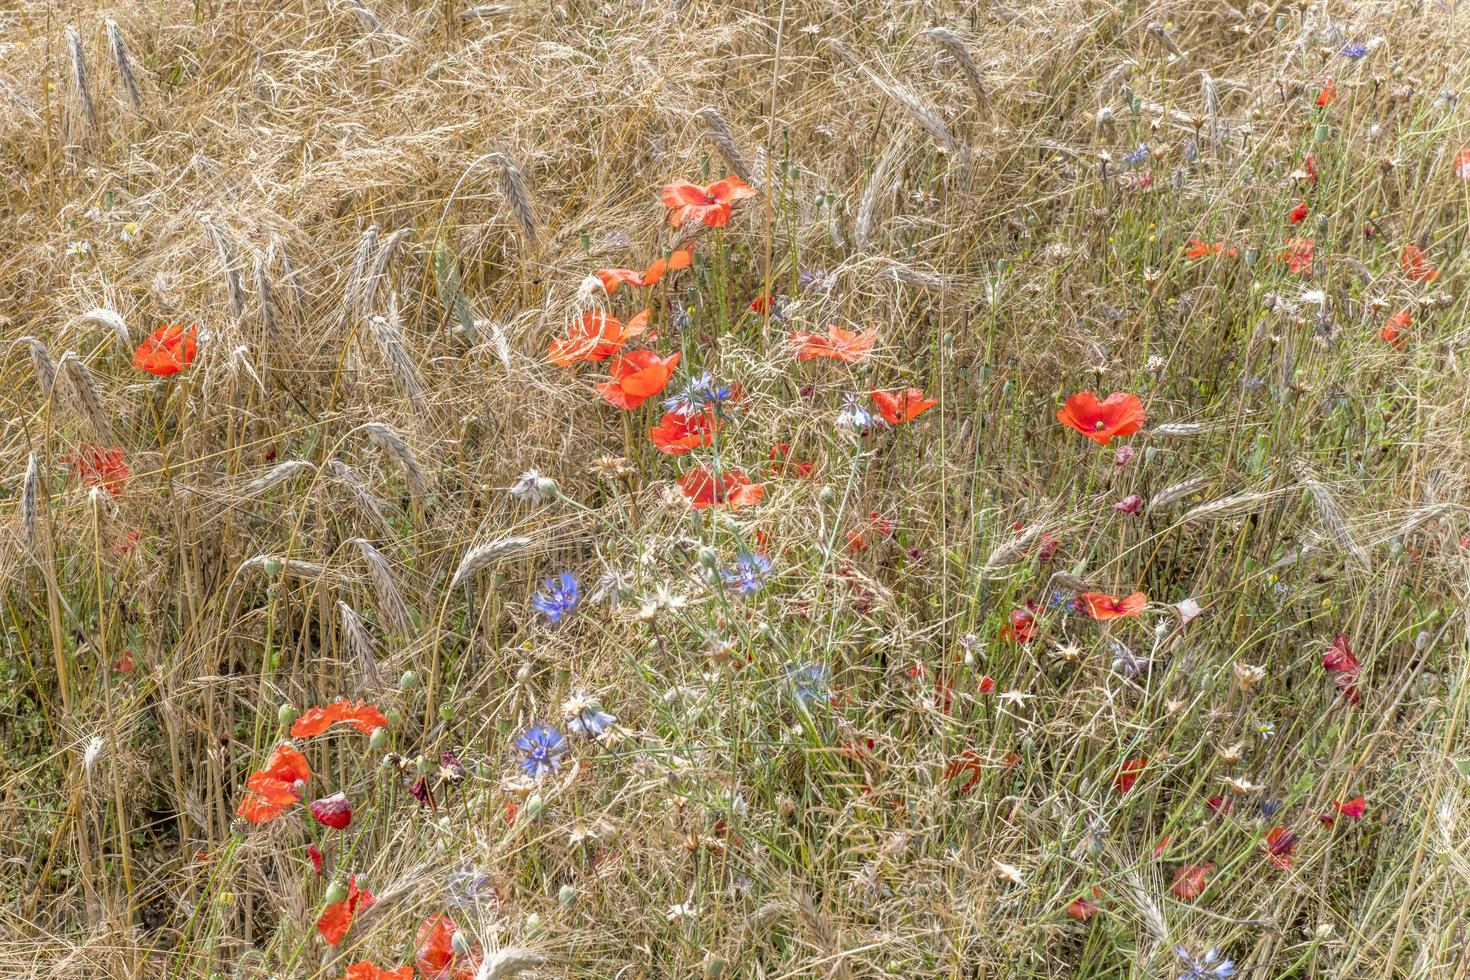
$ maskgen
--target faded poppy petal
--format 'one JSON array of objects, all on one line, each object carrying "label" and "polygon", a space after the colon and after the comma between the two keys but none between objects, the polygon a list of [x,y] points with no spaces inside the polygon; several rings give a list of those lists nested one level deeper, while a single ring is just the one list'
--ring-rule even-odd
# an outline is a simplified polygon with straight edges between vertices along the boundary
[{"label": "faded poppy petal", "polygon": [[1216,866],[1212,863],[1202,865],[1188,864],[1181,866],[1176,872],[1171,891],[1180,899],[1190,901],[1198,898],[1206,887],[1208,876],[1214,872]]},{"label": "faded poppy petal", "polygon": [[377,708],[361,700],[354,702],[344,700],[308,709],[292,725],[291,732],[292,738],[308,738],[323,733],[332,725],[339,722],[346,722],[363,734],[371,735],[374,729],[388,727],[388,718]]},{"label": "faded poppy petal", "polygon": [[1439,276],[1439,270],[1435,267],[1431,266],[1425,258],[1422,250],[1417,246],[1410,244],[1403,247],[1401,254],[1401,267],[1404,273],[1411,281],[1422,282],[1432,282]]},{"label": "faded poppy petal", "polygon": [[791,333],[791,341],[797,345],[797,361],[808,361],[821,358],[836,360],[847,363],[857,363],[865,360],[873,348],[877,338],[877,328],[872,328],[860,332],[850,331],[833,324],[826,327],[826,335],[799,331]]},{"label": "faded poppy petal", "polygon": [[1147,599],[1143,592],[1135,592],[1121,599],[1108,594],[1088,592],[1078,596],[1086,611],[1092,618],[1104,621],[1113,619],[1138,615],[1146,605]]},{"label": "faded poppy petal", "polygon": [[644,275],[634,270],[621,268],[612,268],[608,269],[598,269],[594,273],[601,282],[606,293],[610,295],[614,293],[620,285],[626,284],[639,287],[648,285]]},{"label": "faded poppy petal", "polygon": [[138,346],[133,355],[132,364],[135,369],[158,376],[168,376],[178,373],[193,362],[197,353],[197,326],[189,325],[169,324],[158,328]]},{"label": "faded poppy petal", "polygon": [[1397,349],[1403,349],[1404,345],[1403,335],[1408,331],[1412,324],[1412,313],[1407,310],[1402,310],[1388,317],[1380,333],[1380,339]]},{"label": "faded poppy petal", "polygon": [[368,960],[364,960],[348,966],[342,980],[413,980],[413,969],[412,965],[406,965],[390,970],[379,967]]},{"label": "faded poppy petal", "polygon": [[1143,402],[1136,394],[1114,392],[1100,402],[1092,391],[1084,391],[1069,397],[1056,416],[1061,423],[1106,446],[1114,437],[1132,435],[1141,429],[1145,418]]},{"label": "faded poppy petal", "polygon": [[1351,648],[1346,634],[1339,633],[1334,640],[1333,644],[1323,653],[1323,667],[1330,672],[1355,672],[1360,669],[1360,665]]},{"label": "faded poppy petal", "polygon": [[1146,755],[1124,761],[1114,778],[1114,789],[1121,794],[1131,791],[1138,779],[1148,766],[1149,758]]},{"label": "faded poppy petal", "polygon": [[622,322],[599,309],[584,314],[568,328],[568,337],[564,340],[554,342],[549,348],[548,359],[558,366],[567,366],[577,361],[599,362],[617,353],[622,347],[630,335]]},{"label": "faded poppy petal", "polygon": [[958,786],[960,793],[969,793],[976,787],[983,773],[983,758],[973,750],[966,750],[953,758],[947,765],[944,776],[944,782],[949,785],[955,782],[962,776],[968,776],[963,785]]}]

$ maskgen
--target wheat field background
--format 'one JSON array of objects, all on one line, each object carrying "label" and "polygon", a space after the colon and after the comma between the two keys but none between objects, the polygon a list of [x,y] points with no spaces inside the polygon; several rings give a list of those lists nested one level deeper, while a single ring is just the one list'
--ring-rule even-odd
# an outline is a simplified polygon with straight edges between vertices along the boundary
[{"label": "wheat field background", "polygon": [[1470,976],[1470,699],[1466,244],[1470,211],[1470,11],[1442,2],[511,2],[381,0],[21,3],[0,12],[0,973],[8,977],[446,978],[561,977],[1454,977]]}]

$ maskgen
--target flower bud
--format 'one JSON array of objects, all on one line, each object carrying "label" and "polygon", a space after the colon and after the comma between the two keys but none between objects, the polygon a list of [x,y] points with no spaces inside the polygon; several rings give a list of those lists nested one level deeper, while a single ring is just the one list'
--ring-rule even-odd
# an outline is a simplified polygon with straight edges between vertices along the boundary
[{"label": "flower bud", "polygon": [[561,886],[558,895],[558,900],[561,906],[568,908],[572,907],[575,903],[578,896],[578,892],[577,888],[569,884],[565,884]]},{"label": "flower bud", "polygon": [[374,729],[369,739],[369,744],[372,749],[376,751],[382,751],[388,746],[389,740],[389,733],[387,728],[381,727]]},{"label": "flower bud", "polygon": [[283,727],[289,727],[299,716],[299,712],[289,703],[282,703],[278,709],[278,722]]},{"label": "flower bud", "polygon": [[348,896],[348,889],[339,881],[334,881],[327,889],[325,895],[325,902],[328,904],[335,904],[345,900]]},{"label": "flower bud", "polygon": [[400,678],[399,687],[400,692],[407,692],[416,688],[419,683],[419,676],[414,670],[406,670]]}]

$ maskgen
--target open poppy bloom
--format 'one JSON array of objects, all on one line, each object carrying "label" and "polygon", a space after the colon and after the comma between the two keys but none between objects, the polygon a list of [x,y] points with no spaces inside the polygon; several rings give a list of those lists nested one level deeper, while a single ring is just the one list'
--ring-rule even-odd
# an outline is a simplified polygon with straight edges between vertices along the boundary
[{"label": "open poppy bloom", "polygon": [[324,733],[335,723],[346,722],[363,734],[370,735],[378,728],[386,728],[389,723],[387,718],[378,708],[361,700],[350,702],[344,699],[327,705],[309,708],[300,715],[292,725],[291,734],[292,738],[308,738]]},{"label": "open poppy bloom", "polygon": [[976,787],[983,773],[983,758],[973,750],[965,750],[947,763],[944,775],[944,782],[949,785],[962,776],[968,776],[967,780],[958,788],[961,793],[969,793]]},{"label": "open poppy bloom", "polygon": [[415,962],[422,980],[474,980],[484,955],[477,943],[464,954],[456,953],[454,946],[454,937],[458,930],[454,922],[442,914],[421,924],[415,939],[416,949]]},{"label": "open poppy bloom", "polygon": [[752,483],[743,472],[733,469],[716,472],[704,466],[686,472],[679,480],[680,487],[694,509],[704,509],[723,505],[731,509],[752,505],[759,502],[764,493],[764,485]]},{"label": "open poppy bloom", "polygon": [[569,327],[567,339],[554,342],[549,348],[548,359],[558,366],[565,367],[577,361],[600,362],[617,353],[629,339],[642,333],[646,328],[650,311],[646,310],[634,317],[626,325],[604,311],[595,310],[587,312]]},{"label": "open poppy bloom", "polygon": [[1106,593],[1081,593],[1078,597],[1087,613],[1093,618],[1102,621],[1138,615],[1147,603],[1147,596],[1141,590],[1120,599]]},{"label": "open poppy bloom", "polygon": [[677,411],[666,412],[662,418],[659,425],[648,430],[648,436],[660,453],[673,456],[683,455],[695,448],[711,444],[722,423],[713,412],[707,410],[689,416]]},{"label": "open poppy bloom", "polygon": [[332,795],[312,802],[309,809],[314,819],[323,825],[341,831],[351,824],[352,810],[350,802],[344,793],[339,792]]},{"label": "open poppy bloom", "polygon": [[1284,869],[1289,868],[1292,864],[1290,856],[1299,842],[1299,835],[1292,831],[1282,827],[1278,826],[1271,829],[1265,836],[1268,858],[1278,867]]},{"label": "open poppy bloom", "polygon": [[141,342],[132,358],[132,364],[135,369],[159,376],[168,376],[178,373],[193,362],[197,353],[197,326],[189,325],[169,324],[159,328]]},{"label": "open poppy bloom", "polygon": [[[1102,909],[1099,905],[1085,897],[1081,897],[1072,901],[1066,906],[1065,911],[1068,916],[1077,921],[1086,921]],[[1103,895],[1101,887],[1095,886],[1091,889],[1093,898],[1099,898]]]},{"label": "open poppy bloom", "polygon": [[342,980],[413,980],[413,969],[412,965],[406,965],[390,970],[379,967],[368,960],[364,960],[348,966]]},{"label": "open poppy bloom", "polygon": [[798,345],[796,357],[798,361],[808,361],[820,358],[830,359],[848,363],[856,363],[865,360],[871,351],[877,339],[877,328],[872,328],[860,332],[850,331],[834,324],[827,326],[825,335],[816,333],[795,331],[790,335],[793,343]]},{"label": "open poppy bloom", "polygon": [[1037,630],[1036,620],[1033,612],[1028,608],[1018,608],[1010,610],[1007,623],[1003,626],[1000,632],[1000,639],[1004,641],[1013,642],[1023,645],[1031,642],[1035,637]]},{"label": "open poppy bloom", "polygon": [[328,905],[316,923],[317,929],[327,943],[332,946],[339,945],[349,928],[356,913],[368,907],[374,900],[373,895],[365,889],[358,889],[354,875],[349,877],[348,896],[342,900]]},{"label": "open poppy bloom", "polygon": [[1366,798],[1360,795],[1345,803],[1334,802],[1333,807],[1340,813],[1354,819],[1361,819],[1366,811]]},{"label": "open poppy bloom", "polygon": [[926,398],[922,388],[911,387],[894,392],[874,390],[869,393],[883,417],[891,424],[896,425],[913,420],[924,412],[938,404],[938,399]]},{"label": "open poppy bloom", "polygon": [[237,814],[255,825],[277,818],[300,800],[302,790],[311,777],[309,766],[304,756],[289,744],[281,743],[271,753],[264,768],[252,774],[247,781],[247,790],[237,810]]},{"label": "open poppy bloom", "polygon": [[635,270],[621,268],[599,269],[594,272],[601,282],[606,293],[610,295],[616,291],[619,286],[625,284],[637,287],[647,287],[657,284],[667,272],[690,268],[695,244],[691,243],[683,248],[671,252],[667,258],[662,257],[655,259],[641,274]]},{"label": "open poppy bloom", "polygon": [[611,381],[597,384],[596,389],[608,403],[625,410],[635,409],[650,397],[659,393],[666,387],[681,357],[678,351],[667,358],[661,358],[655,351],[640,350],[619,357],[610,367]]},{"label": "open poppy bloom", "polygon": [[789,443],[779,442],[772,446],[769,455],[772,464],[770,469],[771,475],[779,476],[809,478],[815,469],[815,463],[811,462],[801,461],[795,458],[793,449]]},{"label": "open poppy bloom", "polygon": [[1402,310],[1387,318],[1379,336],[1382,340],[1397,349],[1402,350],[1405,345],[1403,336],[1412,325],[1412,313],[1407,310]]},{"label": "open poppy bloom", "polygon": [[737,177],[728,177],[704,187],[685,181],[675,181],[662,187],[662,201],[670,210],[670,224],[677,228],[690,219],[715,228],[727,226],[731,215],[731,207],[734,202],[755,196],[756,192]]},{"label": "open poppy bloom", "polygon": [[66,458],[75,475],[88,486],[105,488],[114,498],[119,497],[125,490],[130,477],[130,471],[121,448],[105,448],[99,445],[89,444],[81,447],[78,452]]},{"label": "open poppy bloom", "polygon": [[1330,105],[1335,99],[1337,95],[1337,91],[1335,81],[1331,76],[1324,79],[1324,80],[1316,100],[1316,106],[1325,108]]},{"label": "open poppy bloom", "polygon": [[1410,244],[1403,247],[1401,254],[1401,268],[1404,273],[1411,281],[1422,282],[1432,282],[1439,276],[1439,270],[1435,267],[1430,265],[1424,256],[1422,249],[1415,245]]},{"label": "open poppy bloom", "polygon": [[1092,391],[1084,391],[1069,397],[1056,416],[1061,423],[1106,446],[1114,437],[1131,435],[1139,431],[1145,419],[1143,402],[1136,394],[1114,392],[1100,402]]},{"label": "open poppy bloom", "polygon": [[1314,240],[1309,237],[1304,238],[1288,238],[1285,244],[1285,249],[1276,256],[1277,260],[1286,263],[1293,273],[1300,273],[1311,269],[1314,259]]},{"label": "open poppy bloom", "polygon": [[1192,260],[1205,258],[1214,255],[1236,256],[1239,252],[1238,248],[1228,247],[1224,241],[1209,243],[1196,238],[1190,238],[1184,252],[1186,258]]},{"label": "open poppy bloom", "polygon": [[1171,889],[1174,895],[1185,901],[1191,901],[1202,895],[1207,883],[1207,878],[1217,868],[1214,864],[1208,863],[1203,865],[1185,864],[1177,870]]},{"label": "open poppy bloom", "polygon": [[1146,755],[1124,761],[1115,776],[1114,783],[1115,790],[1121,794],[1131,791],[1138,779],[1146,769],[1150,759]]},{"label": "open poppy bloom", "polygon": [[1303,202],[1299,202],[1289,211],[1288,219],[1291,224],[1297,224],[1305,220],[1308,215],[1308,206]]}]

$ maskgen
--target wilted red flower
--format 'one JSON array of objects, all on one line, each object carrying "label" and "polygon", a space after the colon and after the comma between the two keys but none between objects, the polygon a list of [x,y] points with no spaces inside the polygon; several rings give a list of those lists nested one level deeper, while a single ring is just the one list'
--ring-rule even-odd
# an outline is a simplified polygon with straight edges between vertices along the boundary
[{"label": "wilted red flower", "polygon": [[662,187],[662,201],[670,210],[670,224],[679,228],[687,219],[701,222],[709,227],[723,227],[729,224],[732,203],[757,195],[755,191],[737,177],[728,177],[704,187],[685,181],[675,181]]},{"label": "wilted red flower", "polygon": [[1407,310],[1402,310],[1388,317],[1380,333],[1380,337],[1383,341],[1400,350],[1404,347],[1403,335],[1412,326],[1412,313]]},{"label": "wilted red flower", "polygon": [[1285,244],[1285,250],[1277,254],[1276,260],[1287,263],[1292,273],[1300,273],[1311,268],[1314,258],[1314,239],[1307,237],[1302,238],[1288,238]]},{"label": "wilted red flower", "polygon": [[1114,437],[1132,435],[1140,430],[1145,419],[1143,402],[1136,394],[1114,392],[1100,402],[1092,391],[1085,391],[1070,396],[1056,417],[1061,423],[1106,446]]},{"label": "wilted red flower", "polygon": [[1228,247],[1224,241],[1206,242],[1200,239],[1191,237],[1188,242],[1184,252],[1186,258],[1191,260],[1204,258],[1214,255],[1224,255],[1231,258],[1239,254],[1239,249],[1234,247]]},{"label": "wilted red flower", "polygon": [[1282,827],[1278,826],[1271,829],[1265,836],[1268,856],[1277,867],[1285,869],[1291,867],[1290,857],[1299,841],[1299,835],[1292,831]]},{"label": "wilted red flower", "polygon": [[1032,641],[1036,634],[1037,628],[1034,614],[1027,608],[1013,608],[1008,615],[1008,621],[999,634],[1002,641],[1009,641],[1024,645]]},{"label": "wilted red flower", "polygon": [[125,460],[124,451],[118,447],[107,448],[94,444],[85,444],[75,453],[66,458],[74,474],[87,486],[105,488],[114,498],[119,497],[125,490],[130,477],[130,470]]},{"label": "wilted red flower", "polygon": [[1207,877],[1213,873],[1216,867],[1212,862],[1200,865],[1186,864],[1177,869],[1171,889],[1174,895],[1183,900],[1191,901],[1202,895],[1207,883]]},{"label": "wilted red flower", "polygon": [[788,443],[780,442],[773,445],[770,451],[769,456],[772,462],[770,469],[771,474],[775,476],[802,477],[810,477],[815,468],[815,463],[802,461],[795,458],[793,449]]},{"label": "wilted red flower", "polygon": [[1127,497],[1111,505],[1111,509],[1130,515],[1137,515],[1142,511],[1144,502],[1143,498],[1139,495],[1135,494]]},{"label": "wilted red flower", "polygon": [[1332,644],[1323,654],[1323,666],[1330,672],[1356,672],[1361,668],[1351,648],[1346,634],[1339,633]]},{"label": "wilted red flower", "polygon": [[309,844],[307,848],[307,854],[313,866],[317,877],[322,875],[324,863],[324,858],[322,853],[318,847],[314,844]]},{"label": "wilted red flower", "polygon": [[1132,789],[1141,775],[1148,767],[1149,759],[1146,755],[1124,761],[1115,776],[1114,783],[1115,790],[1120,793],[1127,793]]},{"label": "wilted red flower", "polygon": [[594,310],[584,314],[569,326],[567,339],[554,342],[549,348],[548,359],[558,366],[567,366],[577,361],[600,362],[617,353],[629,339],[642,333],[646,328],[650,312],[646,309],[625,324],[604,311]]},{"label": "wilted red flower", "polygon": [[680,479],[679,484],[683,492],[695,509],[704,509],[722,505],[734,509],[758,503],[764,494],[764,485],[752,483],[743,472],[733,469],[717,472],[707,467],[688,470]]},{"label": "wilted red flower", "polygon": [[949,784],[961,776],[968,774],[969,778],[958,788],[961,793],[969,793],[976,787],[983,773],[983,758],[973,750],[966,750],[953,758],[947,765],[944,775],[944,784]]},{"label": "wilted red flower", "polygon": [[835,324],[829,324],[824,335],[810,332],[794,331],[790,336],[791,341],[798,346],[796,357],[798,361],[808,361],[821,358],[835,360],[847,363],[856,363],[865,360],[874,346],[878,335],[877,327],[859,332],[849,331]]},{"label": "wilted red flower", "polygon": [[722,423],[712,411],[707,410],[691,415],[676,411],[665,412],[658,426],[648,429],[650,439],[661,454],[676,456],[682,455],[696,448],[711,444]]},{"label": "wilted red flower", "polygon": [[1147,604],[1147,598],[1141,590],[1120,599],[1109,594],[1089,592],[1081,593],[1078,597],[1087,613],[1093,618],[1102,621],[1138,615]]},{"label": "wilted red flower", "polygon": [[895,425],[910,421],[929,409],[938,404],[938,399],[926,398],[922,388],[912,387],[895,392],[872,390],[870,394],[879,411],[888,422]]},{"label": "wilted red flower", "polygon": [[1317,107],[1327,107],[1334,101],[1337,95],[1337,91],[1335,80],[1331,77],[1326,77],[1323,82],[1316,100]]},{"label": "wilted red flower", "polygon": [[415,940],[416,950],[415,961],[422,980],[473,980],[484,957],[477,943],[465,954],[456,953],[453,942],[457,929],[455,923],[443,914],[422,923],[417,932]]},{"label": "wilted red flower", "polygon": [[1408,244],[1403,247],[1401,254],[1401,267],[1406,277],[1412,281],[1421,282],[1432,282],[1439,276],[1439,270],[1435,267],[1430,265],[1424,255],[1422,249],[1415,245]]},{"label": "wilted red flower", "polygon": [[1314,154],[1308,154],[1304,162],[1304,170],[1309,181],[1313,183],[1317,182],[1319,176],[1315,161]]},{"label": "wilted red flower", "polygon": [[1355,819],[1361,819],[1366,811],[1366,800],[1364,796],[1360,795],[1346,802],[1334,802],[1333,806],[1336,811],[1345,816]]},{"label": "wilted red flower", "polygon": [[113,664],[113,670],[121,672],[130,672],[135,669],[134,656],[134,651],[129,647],[122,650]]},{"label": "wilted red flower", "polygon": [[327,705],[309,708],[300,715],[292,725],[291,734],[292,738],[310,738],[326,731],[334,724],[344,721],[363,734],[370,735],[375,729],[388,727],[388,718],[376,707],[360,699],[354,702],[343,699]]},{"label": "wilted red flower", "polygon": [[1233,798],[1220,795],[1216,795],[1208,798],[1206,802],[1207,806],[1215,813],[1221,815],[1228,814],[1233,808]]},{"label": "wilted red flower", "polygon": [[996,688],[996,683],[992,676],[987,675],[983,675],[978,684],[979,693],[986,695],[993,693]]},{"label": "wilted red flower", "polygon": [[341,831],[350,825],[352,818],[352,808],[350,802],[344,793],[340,792],[314,801],[308,806],[314,819],[325,826]]},{"label": "wilted red flower", "polygon": [[608,403],[625,410],[635,409],[650,397],[664,390],[682,356],[677,352],[663,359],[654,351],[640,350],[619,357],[610,367],[611,381],[597,384],[596,389]]},{"label": "wilted red flower", "polygon": [[193,362],[197,353],[197,326],[190,325],[169,324],[160,327],[140,343],[132,358],[132,364],[135,369],[159,376],[168,376],[178,373]]},{"label": "wilted red flower", "polygon": [[281,743],[271,753],[264,768],[253,773],[247,778],[247,790],[237,810],[237,814],[255,825],[277,818],[300,800],[302,788],[312,778],[309,766],[304,756],[288,743]]},{"label": "wilted red flower", "polygon": [[413,980],[413,967],[409,965],[404,965],[391,970],[380,968],[367,959],[348,966],[342,980]]},{"label": "wilted red flower", "polygon": [[1308,207],[1306,203],[1302,202],[1298,202],[1289,212],[1288,219],[1291,224],[1297,224],[1303,221],[1308,215]]},{"label": "wilted red flower", "polygon": [[765,316],[771,313],[775,307],[775,302],[772,296],[768,294],[760,294],[753,299],[749,305],[750,310],[760,316]]},{"label": "wilted red flower", "polygon": [[[1081,897],[1069,903],[1065,909],[1066,914],[1071,918],[1078,921],[1085,921],[1101,910],[1099,905],[1085,897]],[[1103,893],[1101,888],[1094,886],[1092,892],[1092,898],[1100,898]]]},{"label": "wilted red flower", "polygon": [[328,905],[316,923],[317,929],[327,943],[332,946],[339,945],[349,928],[356,913],[370,906],[375,898],[365,889],[358,889],[354,875],[349,877],[348,894],[343,900]]}]

